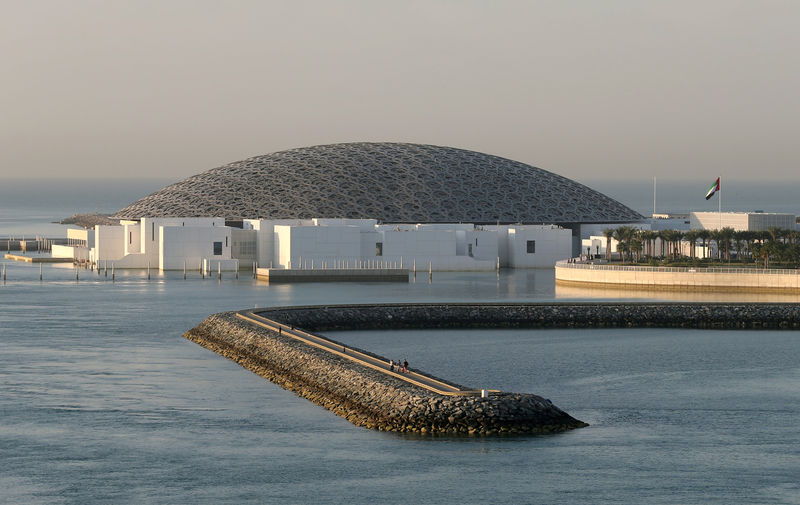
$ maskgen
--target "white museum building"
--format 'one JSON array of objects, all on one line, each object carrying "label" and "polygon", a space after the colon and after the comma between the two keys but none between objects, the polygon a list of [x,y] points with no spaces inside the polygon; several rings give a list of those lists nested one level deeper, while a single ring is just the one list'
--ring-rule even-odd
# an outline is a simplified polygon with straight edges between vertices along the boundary
[{"label": "white museum building", "polygon": [[53,246],[53,256],[68,257],[110,268],[150,268],[162,270],[249,270],[254,266],[282,269],[397,267],[439,271],[484,271],[496,269],[498,265],[509,268],[552,268],[556,261],[572,256],[572,230],[553,225],[477,225],[466,223],[415,224],[380,224],[374,219],[322,219],[242,220],[242,228],[226,226],[224,218],[143,218],[136,220],[120,220],[120,225],[98,225],[92,230],[68,230],[71,246]]}]

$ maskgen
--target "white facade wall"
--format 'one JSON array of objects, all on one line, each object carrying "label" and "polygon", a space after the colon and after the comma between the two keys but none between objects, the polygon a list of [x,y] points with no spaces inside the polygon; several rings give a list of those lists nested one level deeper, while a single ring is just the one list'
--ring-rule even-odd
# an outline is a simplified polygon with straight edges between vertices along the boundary
[{"label": "white facade wall", "polygon": [[[274,226],[277,256],[278,261],[275,267],[290,268],[309,268],[322,266],[322,261],[331,262],[335,259],[355,259],[361,256],[361,235],[360,228],[356,226],[300,226],[279,225]],[[372,254],[374,257],[374,243],[372,243]]]},{"label": "white facade wall", "polygon": [[383,245],[383,256],[390,257],[411,257],[456,256],[456,233],[451,230],[436,230],[405,232],[384,231],[379,234]]},{"label": "white facade wall", "polygon": [[[159,234],[159,244],[158,265],[160,270],[182,270],[185,264],[188,269],[200,268],[200,264],[205,260],[224,260],[231,259],[231,228],[224,226],[162,226],[158,226]],[[219,244],[221,254],[214,254],[214,242]]]},{"label": "white facade wall", "polygon": [[367,232],[374,231],[378,221],[374,219],[346,219],[324,218],[313,218],[311,221],[314,226],[353,226],[358,228],[360,232]]},{"label": "white facade wall", "polygon": [[291,268],[291,231],[292,227],[289,225],[276,225],[273,227],[274,233],[274,261],[271,265],[275,268]]},{"label": "white facade wall", "polygon": [[702,229],[715,230],[720,229],[720,222],[722,228],[729,227],[735,230],[746,231],[749,226],[747,213],[735,213],[727,212],[721,214],[717,212],[690,212],[690,225],[691,229]]},{"label": "white facade wall", "polygon": [[76,261],[87,261],[89,258],[89,247],[79,246],[57,245],[53,244],[51,250],[51,257],[56,258],[71,258]]},{"label": "white facade wall", "polygon": [[[511,225],[508,232],[509,252],[509,267],[514,268],[552,268],[558,260],[572,257],[572,231],[568,229],[563,229],[556,226],[544,225],[535,226],[531,225]],[[534,252],[528,253],[528,244],[532,240]]]},{"label": "white facade wall", "polygon": [[418,224],[382,224],[374,226],[375,231],[413,231],[417,230]]},{"label": "white facade wall", "polygon": [[499,255],[501,267],[509,267],[509,242],[508,235],[509,225],[485,225],[480,228],[497,234],[498,247],[497,256]]},{"label": "white facade wall", "polygon": [[[121,226],[98,226],[95,231],[96,245],[89,259],[98,262],[106,261],[120,268],[145,268],[149,265],[167,270],[196,269],[206,263],[212,270],[221,260],[224,270],[241,258],[246,269],[256,257],[260,267],[294,268],[329,267],[355,266],[367,261],[372,265],[413,267],[415,263],[419,272],[429,269],[470,271],[495,269],[499,257],[502,266],[518,268],[552,267],[556,260],[571,256],[572,230],[546,225],[505,225],[476,227],[469,223],[409,224],[377,225],[375,220],[348,220],[326,219],[300,220],[244,220],[242,230],[226,227],[222,218],[143,218],[140,222],[123,220]],[[535,241],[534,252],[528,253],[527,241]],[[214,254],[214,241],[221,244],[218,256]]]},{"label": "white facade wall", "polygon": [[257,259],[258,231],[251,229],[245,229],[231,228],[231,257],[239,259],[243,269],[252,269],[252,265]]},{"label": "white facade wall", "polygon": [[[275,260],[273,266],[279,268],[321,268],[323,264],[329,267],[336,265],[385,265],[412,268],[416,261],[418,270],[423,271],[431,267],[438,271],[447,270],[473,271],[494,269],[497,261],[498,235],[496,231],[476,230],[468,225],[424,227],[428,229],[412,225],[393,226],[387,225],[373,226],[373,231],[361,231],[369,228],[358,226],[310,226],[274,225]],[[465,253],[472,244],[473,256],[456,254],[459,236]],[[377,249],[376,244],[380,244],[380,257]]]},{"label": "white facade wall", "polygon": [[723,212],[721,215],[716,212],[691,212],[690,217],[691,229],[704,229],[715,230],[720,228],[720,220],[722,228],[729,227],[739,231],[764,231],[774,226],[779,228],[792,230],[796,229],[796,216],[792,214],[751,212]]},{"label": "white facade wall", "polygon": [[471,256],[476,260],[483,260],[496,262],[499,255],[499,235],[497,231],[480,230],[473,229],[473,230],[464,232],[467,244],[465,255],[470,256],[471,250]]},{"label": "white facade wall", "polygon": [[685,231],[691,229],[691,221],[688,216],[687,217],[675,218],[652,218],[650,221],[650,229],[657,231],[668,229],[671,229]]},{"label": "white facade wall", "polygon": [[124,231],[125,242],[124,251],[124,255],[141,253],[141,227],[138,222],[128,221],[121,221]]},{"label": "white facade wall", "polygon": [[434,230],[463,231],[469,231],[474,229],[474,225],[470,223],[430,223],[428,224],[417,224],[416,227],[417,230],[426,231]]},{"label": "white facade wall", "polygon": [[[480,231],[467,232],[462,229],[448,228],[444,226],[438,226],[417,231],[384,230],[380,232],[383,246],[383,256],[379,259],[393,265],[401,265],[406,268],[413,268],[415,264],[418,271],[425,271],[429,268],[439,271],[482,271],[494,269],[496,264],[497,236],[496,232]],[[478,247],[473,249],[477,256],[460,255],[456,254],[460,241],[465,253],[468,249],[467,239],[473,241],[478,238]]]},{"label": "white facade wall", "polygon": [[376,231],[368,231],[360,234],[360,239],[359,256],[363,258],[368,258],[377,256],[376,251],[376,244],[382,241],[382,236],[380,232]]},{"label": "white facade wall", "polygon": [[83,246],[89,248],[94,247],[94,235],[93,231],[81,228],[68,228],[67,233],[68,245],[75,246]]},{"label": "white facade wall", "polygon": [[257,262],[260,267],[269,267],[274,264],[276,267],[279,263],[278,258],[278,252],[275,237],[275,226],[287,225],[300,226],[313,226],[313,220],[288,219],[274,220],[247,219],[243,221],[244,226],[257,231]]},{"label": "white facade wall", "polygon": [[142,218],[140,222],[140,231],[141,253],[146,256],[145,267],[148,261],[153,265],[159,263],[160,244],[159,243],[159,227],[163,226],[196,227],[216,227],[225,226],[223,218],[206,217],[193,217],[191,218]]},{"label": "white facade wall", "polygon": [[96,225],[94,230],[95,236],[95,243],[91,260],[96,262],[99,261],[115,261],[120,259],[125,255],[124,250],[124,227],[117,225]]}]

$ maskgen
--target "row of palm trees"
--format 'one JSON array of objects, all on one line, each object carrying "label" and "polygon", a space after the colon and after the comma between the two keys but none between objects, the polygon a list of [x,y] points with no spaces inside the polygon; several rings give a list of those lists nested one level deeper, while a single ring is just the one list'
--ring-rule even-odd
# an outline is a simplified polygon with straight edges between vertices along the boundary
[{"label": "row of palm trees", "polygon": [[[772,227],[765,231],[739,231],[729,227],[718,230],[704,230],[696,229],[684,231],[667,229],[656,231],[638,229],[631,226],[621,226],[615,229],[608,228],[603,231],[606,241],[606,259],[611,259],[610,243],[612,238],[618,241],[617,249],[623,261],[639,261],[646,258],[658,258],[672,260],[687,257],[692,260],[697,259],[697,246],[700,241],[701,250],[713,247],[717,259],[730,261],[733,255],[738,260],[763,261],[765,267],[769,266],[772,261],[800,265],[800,231]],[[683,242],[688,244],[688,256],[684,254]]]}]

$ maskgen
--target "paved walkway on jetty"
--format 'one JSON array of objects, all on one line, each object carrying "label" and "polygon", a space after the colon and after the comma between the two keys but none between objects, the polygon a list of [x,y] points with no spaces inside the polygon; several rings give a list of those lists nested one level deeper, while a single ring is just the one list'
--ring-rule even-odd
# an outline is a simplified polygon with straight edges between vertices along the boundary
[{"label": "paved walkway on jetty", "polygon": [[[241,311],[236,314],[237,317],[252,324],[262,327],[324,350],[362,365],[382,372],[388,375],[442,395],[459,396],[478,396],[482,395],[482,390],[463,390],[445,383],[409,370],[408,372],[390,371],[390,362],[365,354],[329,340],[323,337],[271,320],[251,311]],[[488,394],[491,390],[484,390]],[[395,370],[399,369],[395,364]]]}]

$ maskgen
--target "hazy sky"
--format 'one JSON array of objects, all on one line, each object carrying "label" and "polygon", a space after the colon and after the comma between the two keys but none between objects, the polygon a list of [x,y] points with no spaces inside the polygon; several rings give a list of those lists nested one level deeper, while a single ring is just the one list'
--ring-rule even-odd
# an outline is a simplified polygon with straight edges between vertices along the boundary
[{"label": "hazy sky", "polygon": [[402,141],[453,146],[505,156],[581,180],[608,177],[712,180],[717,175],[739,178],[800,179],[798,137],[800,118],[800,2],[795,0],[541,1],[394,0],[260,1],[137,0],[123,1],[0,1],[0,172],[1,176],[166,177],[178,179],[239,159],[289,148],[350,141]]}]

